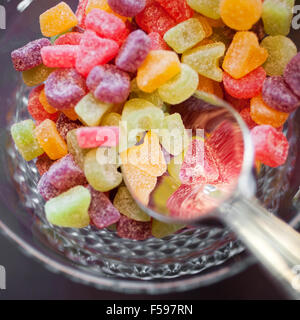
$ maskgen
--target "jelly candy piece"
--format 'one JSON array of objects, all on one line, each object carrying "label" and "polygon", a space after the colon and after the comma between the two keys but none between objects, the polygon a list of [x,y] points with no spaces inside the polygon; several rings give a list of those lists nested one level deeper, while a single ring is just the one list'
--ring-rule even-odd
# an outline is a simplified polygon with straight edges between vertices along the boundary
[{"label": "jelly candy piece", "polygon": [[205,38],[207,38],[211,36],[213,32],[212,26],[210,24],[208,18],[203,16],[203,15],[198,14],[195,12],[193,16],[195,18],[200,22],[202,26],[205,33]]},{"label": "jelly candy piece", "polygon": [[111,108],[110,104],[103,103],[98,100],[95,99],[93,95],[89,93],[80,100],[77,104],[75,108],[75,111],[79,117],[79,118],[85,125],[90,126],[97,126],[99,125],[104,114]]},{"label": "jelly candy piece", "polygon": [[56,122],[56,127],[59,133],[64,140],[66,140],[67,135],[69,131],[82,127],[82,124],[78,121],[73,121],[68,118],[65,114],[61,113],[57,121]]},{"label": "jelly candy piece", "polygon": [[239,79],[235,79],[226,72],[223,73],[223,82],[225,90],[232,96],[236,98],[243,99],[248,99],[253,97],[257,95],[261,92],[264,82],[266,78],[266,72],[262,67],[258,67],[258,68],[249,73],[243,77]]},{"label": "jelly candy piece", "polygon": [[43,149],[40,146],[34,134],[35,126],[34,122],[31,120],[27,120],[14,124],[11,128],[11,134],[16,146],[18,150],[26,161],[30,161],[44,153]]},{"label": "jelly candy piece", "polygon": [[250,111],[250,107],[247,107],[245,108],[240,111],[240,115],[245,122],[248,127],[250,130],[256,126],[257,126],[257,123],[252,120]]},{"label": "jelly candy piece", "polygon": [[182,53],[189,49],[193,47],[205,38],[206,35],[203,27],[200,21],[196,18],[192,18],[180,23],[166,32],[164,36],[164,39],[170,47],[174,49],[178,53]]},{"label": "jelly candy piece", "polygon": [[169,50],[169,48],[165,41],[164,41],[162,36],[158,33],[156,32],[152,32],[148,34],[148,36],[151,40],[151,50]]},{"label": "jelly candy piece", "polygon": [[48,201],[45,206],[46,217],[49,222],[54,225],[62,227],[73,228],[82,228],[86,227],[90,224],[90,220],[89,216],[88,211],[91,201],[91,196],[89,190],[82,186],[77,186],[62,194]]},{"label": "jelly candy piece", "polygon": [[47,39],[46,38],[42,38],[28,43],[28,44],[21,48],[15,50],[11,53],[11,57],[15,70],[20,71],[25,71],[33,68],[38,66],[42,63],[41,50],[44,46],[50,46],[51,42]]},{"label": "jelly candy piece", "polygon": [[208,78],[201,75],[198,75],[199,80],[198,89],[199,91],[203,91],[209,93],[214,94],[214,82],[213,80]]},{"label": "jelly candy piece", "polygon": [[195,93],[197,89],[199,81],[198,75],[195,70],[194,70],[189,66],[185,64],[181,64],[181,72],[175,76],[163,85],[159,87],[158,92],[163,101],[172,104],[177,104],[182,102],[186,100]]},{"label": "jelly candy piece", "polygon": [[141,30],[136,30],[129,35],[124,43],[120,49],[115,61],[116,66],[121,69],[125,71],[133,73],[136,72],[149,53],[151,46],[151,41],[149,37]]},{"label": "jelly candy piece", "polygon": [[288,113],[278,111],[268,106],[263,100],[261,95],[260,95],[251,99],[251,117],[257,124],[264,125],[264,124],[273,126],[273,127],[277,128],[284,124],[287,119],[289,115]]},{"label": "jelly candy piece", "polygon": [[175,21],[158,3],[154,1],[147,5],[143,11],[138,14],[135,18],[137,23],[141,29],[145,31],[146,33],[155,32],[159,33],[162,36],[164,36],[165,32],[176,25]]},{"label": "jelly candy piece", "polygon": [[257,126],[251,130],[251,134],[252,140],[254,144],[255,150],[255,159],[261,161],[262,163],[271,167],[277,167],[285,163],[288,155],[289,148],[289,144],[284,134],[271,126],[267,125],[261,125]]},{"label": "jelly candy piece", "polygon": [[118,44],[113,40],[109,39],[105,39],[98,37],[94,31],[88,30],[83,34],[80,44],[76,62],[76,68],[78,72],[85,76],[87,76],[89,73],[95,66],[104,64],[108,62],[116,56],[118,52],[119,48]]},{"label": "jelly candy piece", "polygon": [[219,19],[220,17],[220,9],[219,11],[220,5],[220,0],[212,0],[208,1],[204,0],[187,0],[188,5],[194,10],[210,18],[215,19]]},{"label": "jelly candy piece", "polygon": [[102,163],[100,164],[97,160],[97,149],[89,151],[85,156],[84,163],[84,172],[87,179],[89,183],[94,189],[98,191],[105,192],[109,191],[117,187],[122,181],[122,175],[117,169],[118,165],[114,163],[108,163],[111,162],[108,154],[107,159],[107,163]]},{"label": "jelly candy piece", "polygon": [[163,121],[162,125],[162,129],[160,129],[160,140],[161,144],[168,153],[176,156],[182,152],[182,151],[188,147],[188,136],[185,130],[181,117],[179,113],[174,113],[174,114],[166,116]]},{"label": "jelly candy piece", "polygon": [[119,142],[119,127],[83,127],[76,130],[78,143],[79,147],[86,149],[89,148],[95,148],[100,146],[105,147],[116,147]]},{"label": "jelly candy piece", "polygon": [[174,178],[175,181],[179,184],[181,184],[181,181],[179,177],[181,166],[183,162],[184,158],[184,152],[182,152],[182,153],[172,158],[168,164],[168,172],[170,176]]},{"label": "jelly candy piece", "polygon": [[125,186],[120,186],[115,197],[113,202],[114,206],[118,209],[121,214],[124,215],[133,220],[138,221],[146,222],[151,220],[151,217],[146,213],[141,210],[136,203],[128,190]]},{"label": "jelly candy piece", "polygon": [[78,120],[78,116],[75,111],[74,109],[69,109],[65,110],[62,110],[62,114],[63,112],[69,119],[73,121]]},{"label": "jelly candy piece", "polygon": [[262,93],[262,97],[265,103],[270,107],[274,109],[279,111],[288,113],[294,111],[300,106],[300,102],[298,97],[289,89],[284,80],[282,76],[273,76],[266,79],[263,85]]},{"label": "jelly candy piece", "polygon": [[42,34],[47,37],[51,37],[64,32],[71,28],[76,26],[78,22],[76,17],[69,6],[64,2],[60,2],[59,4],[46,11],[40,15],[40,26]]},{"label": "jelly candy piece", "polygon": [[103,193],[95,190],[90,186],[87,187],[90,192],[91,196],[91,203],[89,209],[89,215],[92,223],[96,228],[101,229],[108,227],[113,224],[119,221],[120,217],[120,214],[116,207],[112,204],[108,197]]},{"label": "jelly candy piece", "polygon": [[32,69],[22,72],[22,77],[25,84],[30,87],[33,87],[38,85],[45,81],[48,77],[55,69],[46,67],[42,64]]},{"label": "jelly candy piece", "polygon": [[217,42],[217,43],[200,46],[186,51],[182,56],[182,62],[190,66],[200,74],[213,80],[220,82],[222,81],[222,71],[219,67],[219,60],[224,54],[225,50],[225,46],[222,42]]},{"label": "jelly candy piece", "polygon": [[157,1],[168,13],[174,20],[178,23],[182,22],[190,18],[192,18],[193,14],[193,10],[188,6],[186,0],[157,0]]},{"label": "jelly candy piece", "polygon": [[138,167],[142,171],[149,175],[156,177],[161,176],[165,172],[167,168],[163,153],[162,152],[159,141],[159,137],[154,133],[149,131],[146,135],[142,144],[129,148],[128,150],[121,153],[122,164],[129,164]]},{"label": "jelly candy piece", "polygon": [[47,172],[43,174],[38,183],[37,188],[38,191],[41,196],[47,201],[53,198],[58,196],[60,193],[50,182],[50,181],[48,178]]},{"label": "jelly candy piece", "polygon": [[268,76],[276,76],[283,75],[285,68],[288,63],[297,53],[297,48],[293,41],[287,37],[280,35],[275,36],[269,36],[263,39],[260,45],[268,51],[268,57],[266,61],[263,66]]},{"label": "jelly candy piece", "polygon": [[151,232],[154,237],[157,238],[161,239],[171,235],[177,232],[185,227],[185,225],[181,224],[175,224],[165,223],[155,219],[153,219],[152,222],[152,227]]},{"label": "jelly candy piece", "polygon": [[128,98],[130,91],[130,78],[127,73],[119,69],[113,65],[106,65],[102,66],[97,66],[93,68],[88,77],[86,82],[89,89],[93,92],[95,97],[101,101],[110,104],[116,104],[124,102]]},{"label": "jelly candy piece", "polygon": [[181,207],[184,201],[190,196],[191,196],[194,191],[195,187],[192,185],[188,185],[182,184],[170,197],[167,202],[167,207],[171,216],[180,216]]},{"label": "jelly candy piece", "polygon": [[53,108],[48,102],[47,97],[46,97],[44,88],[43,88],[39,95],[39,101],[42,105],[44,107],[45,111],[51,114],[56,113],[57,111],[57,109]]},{"label": "jelly candy piece", "polygon": [[110,112],[110,113],[105,114],[101,120],[101,126],[119,126],[119,122],[121,121],[121,115],[117,113],[114,112]]},{"label": "jelly candy piece", "polygon": [[223,64],[223,69],[228,73],[234,78],[237,79],[241,78],[263,64],[266,60],[268,56],[267,50],[259,46],[258,39],[256,35],[252,32],[247,31],[245,32],[237,32],[234,37],[232,42],[225,56]]},{"label": "jelly candy piece", "polygon": [[45,83],[45,93],[48,101],[50,105],[59,110],[73,109],[75,105],[79,102],[86,93],[86,89],[85,80],[75,69],[58,69],[50,74],[48,78]]},{"label": "jelly candy piece", "polygon": [[78,26],[82,28],[85,28],[86,9],[86,8],[88,4],[89,0],[79,0],[79,1],[75,14],[77,18],[78,22]]},{"label": "jelly candy piece", "polygon": [[294,0],[264,0],[263,5],[262,18],[264,25],[265,32],[270,35],[285,35],[285,36],[289,34],[293,13],[293,9],[295,2]]},{"label": "jelly candy piece", "polygon": [[137,84],[139,88],[143,91],[150,93],[154,91],[173,77],[181,71],[180,62],[176,53],[174,52],[162,50],[154,50],[150,52],[145,60],[138,70],[137,77]]},{"label": "jelly candy piece", "polygon": [[261,16],[262,12],[262,0],[250,0],[246,1],[242,0],[221,0],[220,5],[220,11],[221,17],[224,23],[231,28],[237,30],[248,30],[258,21]]},{"label": "jelly candy piece", "polygon": [[147,239],[151,237],[151,222],[143,222],[137,221],[130,219],[125,216],[121,215],[120,219],[117,224],[117,233],[119,237],[129,239],[142,241]]},{"label": "jelly candy piece", "polygon": [[210,18],[206,16],[207,17],[205,17],[208,22],[212,28],[217,28],[224,27],[225,25],[221,18],[217,19]]},{"label": "jelly candy piece", "polygon": [[38,171],[40,175],[41,176],[48,171],[51,166],[54,162],[54,161],[49,158],[44,152],[43,154],[38,157],[36,162],[35,164]]},{"label": "jelly candy piece", "polygon": [[71,32],[64,34],[57,38],[54,43],[55,46],[60,45],[79,45],[82,38],[82,33],[76,32]]},{"label": "jelly candy piece", "polygon": [[129,17],[134,17],[144,9],[146,5],[146,0],[141,0],[137,1],[131,0],[108,0],[108,4],[112,10],[122,16]]},{"label": "jelly candy piece", "polygon": [[42,48],[41,53],[44,65],[51,68],[71,68],[75,67],[76,58],[79,46],[71,45],[62,45],[54,46],[56,45],[52,46],[47,46]]},{"label": "jelly candy piece", "polygon": [[28,100],[28,106],[27,108],[29,113],[32,117],[35,120],[39,122],[43,121],[46,119],[50,119],[54,121],[56,121],[59,115],[58,113],[51,114],[46,111],[41,103],[39,99],[40,95],[44,88],[44,84],[31,90]]},{"label": "jelly candy piece", "polygon": [[243,109],[246,108],[250,108],[250,99],[239,99],[235,98],[230,95],[225,91],[225,100],[234,108],[239,112]]},{"label": "jelly candy piece", "polygon": [[127,17],[122,16],[117,14],[116,12],[112,10],[108,4],[107,0],[89,0],[87,5],[86,8],[86,14],[88,14],[94,9],[99,9],[107,12],[114,15],[120,19],[124,22],[127,21]]},{"label": "jelly candy piece", "polygon": [[63,139],[59,134],[57,130],[56,126],[54,122],[48,119],[45,119],[35,130],[35,134],[37,139],[39,143],[50,159],[54,160],[59,159],[63,157],[68,153],[67,150],[67,146]]},{"label": "jelly candy piece", "polygon": [[99,37],[104,38],[111,39],[118,42],[119,38],[126,36],[128,32],[125,23],[120,19],[114,15],[102,10],[98,9],[93,9],[87,16],[85,22],[86,28],[95,32],[96,32]]},{"label": "jelly candy piece", "polygon": [[285,81],[294,93],[295,94],[299,97],[300,97],[300,55],[299,53],[294,57],[293,57],[289,63],[288,63],[284,72],[284,79]]},{"label": "jelly candy piece", "polygon": [[70,154],[72,154],[77,165],[83,170],[84,168],[84,158],[85,154],[90,150],[88,149],[83,149],[79,147],[77,139],[76,130],[75,128],[67,133],[67,138],[66,136],[68,150]]}]

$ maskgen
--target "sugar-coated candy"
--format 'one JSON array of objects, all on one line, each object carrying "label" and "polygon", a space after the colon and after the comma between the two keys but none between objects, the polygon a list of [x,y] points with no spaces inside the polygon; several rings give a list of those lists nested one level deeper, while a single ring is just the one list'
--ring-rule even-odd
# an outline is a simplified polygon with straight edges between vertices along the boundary
[{"label": "sugar-coated candy", "polygon": [[299,53],[294,57],[293,57],[289,63],[288,63],[284,72],[284,79],[285,81],[295,94],[299,97],[300,97],[300,53]]},{"label": "sugar-coated candy", "polygon": [[168,50],[170,49],[166,43],[163,38],[159,33],[155,32],[152,32],[148,34],[149,39],[150,37],[151,43],[151,50]]},{"label": "sugar-coated candy", "polygon": [[177,104],[182,102],[186,100],[191,96],[192,96],[197,89],[199,81],[198,75],[194,69],[189,66],[185,64],[181,64],[181,72],[164,84],[158,88],[158,92],[163,101],[172,104]]},{"label": "sugar-coated candy", "polygon": [[92,150],[88,152],[85,156],[84,161],[84,171],[86,178],[91,186],[97,191],[106,192],[111,190],[117,187],[122,181],[122,174],[117,170],[118,166],[114,161],[110,161],[109,156],[109,148],[106,148],[107,154],[107,159],[103,159],[107,161],[106,164],[104,160],[103,163],[99,163],[97,159],[97,149]]},{"label": "sugar-coated candy", "polygon": [[105,39],[97,36],[95,32],[87,29],[83,35],[77,56],[76,64],[76,68],[79,73],[85,76],[87,76],[89,73],[95,66],[104,64],[108,62],[116,56],[118,52],[119,48],[118,44],[113,40],[109,39]]},{"label": "sugar-coated candy", "polygon": [[79,1],[75,14],[77,18],[78,22],[78,26],[82,28],[85,28],[86,9],[86,8],[89,2],[89,0],[79,0]]},{"label": "sugar-coated candy", "polygon": [[53,68],[71,68],[75,67],[76,58],[79,46],[71,45],[52,45],[54,46],[49,46],[43,47],[41,51],[41,55],[43,60],[43,64],[48,67]]},{"label": "sugar-coated candy", "polygon": [[36,127],[35,132],[36,137],[39,143],[50,159],[55,160],[59,159],[63,157],[68,153],[67,146],[65,142],[58,132],[55,124],[52,120],[46,119],[40,124]]},{"label": "sugar-coated candy", "polygon": [[240,112],[240,115],[241,117],[245,122],[249,129],[251,129],[255,127],[256,125],[257,127],[257,123],[252,120],[251,116],[250,107],[245,107],[247,108],[243,108]]},{"label": "sugar-coated candy", "polygon": [[273,127],[269,125],[261,125],[257,126],[251,130],[251,135],[255,150],[255,159],[261,161],[262,163],[271,167],[277,167],[284,164],[287,158],[289,149],[289,144],[284,134]]},{"label": "sugar-coated candy", "polygon": [[94,67],[88,76],[86,83],[89,89],[93,92],[95,97],[101,101],[110,104],[116,104],[124,102],[128,98],[130,91],[130,78],[128,74],[115,66],[106,64],[108,65],[98,66]]},{"label": "sugar-coated candy", "polygon": [[106,147],[116,147],[119,142],[119,127],[108,127],[102,126],[104,127],[84,127],[77,129],[76,133],[77,137],[78,144],[81,148],[85,148],[85,149],[89,148]]},{"label": "sugar-coated candy", "polygon": [[266,78],[266,73],[263,67],[258,67],[258,68],[249,73],[243,77],[239,79],[235,79],[226,72],[223,73],[223,82],[225,90],[232,96],[236,98],[243,99],[248,99],[253,97],[257,95],[261,92],[264,82]]},{"label": "sugar-coated candy", "polygon": [[121,215],[120,219],[117,224],[117,233],[121,238],[125,238],[129,239],[142,241],[147,239],[151,237],[151,222],[142,222],[133,220],[123,215]]},{"label": "sugar-coated candy", "polygon": [[78,120],[78,116],[75,111],[74,109],[66,109],[62,110],[62,113],[66,115],[69,119],[73,121]]},{"label": "sugar-coated candy", "polygon": [[148,4],[143,11],[138,14],[135,18],[137,23],[141,29],[148,33],[152,32],[156,32],[163,36],[164,36],[165,32],[176,25],[175,20],[161,7],[159,3],[153,1]]},{"label": "sugar-coated candy", "polygon": [[51,166],[54,162],[54,161],[49,158],[44,152],[42,155],[38,156],[38,157],[35,164],[38,171],[40,175],[41,176],[48,171]]},{"label": "sugar-coated candy", "polygon": [[101,122],[101,126],[119,126],[119,122],[121,121],[121,115],[115,112],[109,112],[111,113],[107,113],[102,117]]},{"label": "sugar-coated candy", "polygon": [[140,66],[147,56],[151,48],[151,39],[141,30],[136,30],[131,33],[127,38],[120,49],[115,61],[116,66],[122,70],[133,73],[137,71]]},{"label": "sugar-coated candy", "polygon": [[284,124],[287,119],[289,114],[284,112],[281,112],[270,107],[264,102],[262,97],[261,94],[257,96],[252,98],[250,103],[251,117],[257,124],[264,125],[264,124],[273,126],[273,127],[277,128]]},{"label": "sugar-coated candy", "polygon": [[99,229],[102,229],[108,227],[113,224],[119,221],[120,217],[120,214],[118,210],[111,202],[107,196],[103,193],[94,189],[90,186],[87,187],[90,192],[91,196],[91,203],[89,209],[89,214],[91,221],[92,225]]},{"label": "sugar-coated candy", "polygon": [[235,79],[239,79],[252,71],[263,64],[266,60],[268,56],[268,51],[264,48],[260,47],[257,36],[252,32],[246,31],[244,32],[237,32],[234,37],[232,42],[225,56],[223,64],[223,69],[228,73]]},{"label": "sugar-coated candy", "polygon": [[295,0],[264,0],[263,3],[262,18],[264,25],[265,32],[270,35],[288,35],[293,15],[293,7],[295,3]]},{"label": "sugar-coated candy", "polygon": [[181,224],[175,224],[165,223],[155,219],[153,219],[152,222],[152,227],[151,232],[154,237],[159,239],[164,238],[173,234],[177,232],[185,227],[185,225]]},{"label": "sugar-coated candy", "polygon": [[55,40],[54,45],[79,45],[82,38],[82,33],[76,32],[69,32],[67,33],[62,35]]},{"label": "sugar-coated candy", "polygon": [[137,221],[141,221],[146,222],[151,220],[151,217],[146,213],[140,209],[132,197],[126,186],[120,186],[118,189],[117,193],[114,198],[113,205],[118,209],[121,214],[126,216],[131,219]]},{"label": "sugar-coated candy", "polygon": [[46,11],[40,15],[40,26],[42,34],[47,37],[51,37],[64,32],[71,28],[76,26],[78,22],[77,18],[70,7],[64,2],[60,2],[59,4]]},{"label": "sugar-coated candy", "polygon": [[190,66],[200,74],[213,80],[220,82],[222,81],[222,71],[219,66],[219,59],[224,55],[225,49],[225,45],[221,42],[216,42],[216,43],[204,45],[202,46],[198,46],[192,49],[186,51],[182,56],[182,62]]},{"label": "sugar-coated candy", "polygon": [[75,69],[64,68],[58,69],[51,73],[45,83],[45,92],[47,99],[51,106],[59,110],[72,109],[78,102],[86,93],[86,89],[85,80]]},{"label": "sugar-coated candy", "polygon": [[79,167],[83,170],[84,168],[84,158],[85,154],[90,150],[88,149],[83,149],[79,147],[77,139],[76,130],[75,128],[67,133],[67,138],[66,136],[68,152],[73,155],[74,160]]},{"label": "sugar-coated candy", "polygon": [[81,125],[80,121],[74,121],[68,118],[65,114],[61,113],[57,121],[56,122],[56,127],[59,133],[64,140],[66,140],[67,135],[69,131],[82,127],[82,123]]},{"label": "sugar-coated candy", "polygon": [[183,162],[184,158],[184,152],[182,152],[182,153],[172,158],[171,159],[168,164],[168,172],[171,177],[180,185],[181,183],[181,181],[179,177],[181,166]]},{"label": "sugar-coated candy", "polygon": [[55,69],[46,67],[45,65],[41,64],[40,65],[36,67],[26,71],[22,72],[22,77],[25,84],[30,87],[33,87],[38,85],[45,81],[48,77]]},{"label": "sugar-coated candy", "polygon": [[25,71],[33,68],[38,66],[42,63],[41,50],[44,46],[50,46],[51,42],[47,39],[46,38],[42,38],[28,43],[28,44],[21,48],[15,50],[11,53],[11,57],[15,70],[20,71]]},{"label": "sugar-coated candy", "polygon": [[201,23],[197,18],[191,18],[187,20],[178,24],[174,27],[168,30],[164,35],[164,39],[168,45],[178,53],[182,53],[189,49],[193,47],[205,38],[206,35],[203,27]]},{"label": "sugar-coated candy", "polygon": [[295,95],[293,93],[289,88],[285,82],[283,77],[279,76],[271,76],[273,77],[268,77],[265,81],[263,85],[262,92],[262,97],[265,103],[272,108],[279,111],[288,113],[293,111],[300,106],[300,102],[299,98]]},{"label": "sugar-coated candy", "polygon": [[58,196],[48,201],[45,206],[46,218],[51,224],[56,225],[61,227],[74,228],[82,228],[87,227],[90,223],[90,218],[88,212],[89,207],[91,202],[91,197],[90,193],[88,189],[82,186],[77,186]]},{"label": "sugar-coated candy", "polygon": [[288,63],[297,53],[297,48],[293,41],[287,37],[280,35],[275,36],[271,36],[265,37],[262,41],[260,45],[268,51],[268,57],[266,61],[263,66],[268,76],[276,76],[283,75],[285,68]]},{"label": "sugar-coated candy", "polygon": [[176,53],[170,51],[160,50],[154,50],[149,52],[148,56],[138,70],[137,79],[137,84],[139,88],[143,91],[150,93],[154,91],[173,77],[180,72],[181,69],[180,62]]},{"label": "sugar-coated candy", "polygon": [[45,172],[41,177],[37,185],[37,189],[40,195],[47,201],[53,198],[58,196],[60,193],[58,189],[57,189],[51,184],[49,179],[48,178],[47,172]]},{"label": "sugar-coated candy", "polygon": [[77,104],[75,107],[75,111],[79,117],[79,118],[85,125],[90,126],[97,126],[100,124],[101,120],[104,115],[112,106],[111,104],[104,103],[96,99],[95,98],[92,93],[89,93],[81,99]]},{"label": "sugar-coated candy", "polygon": [[26,161],[30,161],[44,153],[43,149],[42,149],[37,140],[34,133],[35,127],[35,123],[31,120],[25,120],[15,124],[11,128],[11,134],[15,144],[18,150]]},{"label": "sugar-coated candy", "polygon": [[215,19],[219,19],[220,17],[220,0],[209,0],[211,1],[203,0],[187,0],[188,5],[197,12],[198,12],[210,18]]},{"label": "sugar-coated candy", "polygon": [[140,1],[132,0],[108,0],[108,4],[112,10],[122,16],[129,17],[134,17],[144,9],[146,5],[146,0],[138,0]]},{"label": "sugar-coated candy", "polygon": [[59,115],[58,112],[52,114],[46,111],[40,101],[40,95],[41,93],[44,89],[44,85],[39,85],[41,86],[36,87],[30,91],[29,97],[28,100],[28,104],[27,108],[29,113],[32,117],[32,118],[38,122],[44,121],[46,119],[50,119],[54,121],[56,121]]},{"label": "sugar-coated candy", "polygon": [[39,95],[39,101],[42,105],[44,107],[45,111],[51,114],[56,113],[57,111],[57,109],[53,108],[49,103],[46,96],[44,88],[43,88]]},{"label": "sugar-coated candy", "polygon": [[168,13],[177,23],[179,23],[188,19],[192,17],[193,15],[193,11],[187,4],[186,0],[156,0]]},{"label": "sugar-coated candy", "polygon": [[197,19],[201,24],[205,33],[205,38],[207,38],[211,36],[213,32],[212,26],[210,25],[209,20],[207,17],[205,17],[202,15],[195,12],[194,13],[193,17]]},{"label": "sugar-coated candy", "polygon": [[262,12],[262,0],[246,0],[248,1],[240,0],[221,0],[220,5],[220,14],[223,21],[226,25],[233,29],[238,30],[248,30],[258,21],[261,16]]}]

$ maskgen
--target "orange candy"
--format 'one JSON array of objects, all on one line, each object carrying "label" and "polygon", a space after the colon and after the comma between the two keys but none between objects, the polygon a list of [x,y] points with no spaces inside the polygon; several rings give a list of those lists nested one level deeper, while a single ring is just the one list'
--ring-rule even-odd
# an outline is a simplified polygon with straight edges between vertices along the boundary
[{"label": "orange candy", "polygon": [[284,124],[287,119],[289,115],[288,113],[281,112],[271,108],[264,102],[261,95],[260,95],[251,99],[250,106],[250,113],[251,117],[257,124],[262,125],[270,125],[276,128],[280,127]]},{"label": "orange candy", "polygon": [[137,77],[137,84],[140,89],[145,92],[151,93],[169,80],[181,71],[181,67],[180,62],[178,56],[175,52],[164,50],[154,50],[150,52],[145,60],[138,70]]},{"label": "orange candy", "polygon": [[225,56],[223,64],[223,69],[228,73],[235,79],[239,79],[246,75],[264,63],[268,57],[268,53],[266,49],[260,47],[257,36],[256,37],[255,33],[246,31],[247,32],[237,32],[234,37],[230,46]]},{"label": "orange candy", "polygon": [[51,114],[56,113],[57,111],[57,109],[53,108],[49,103],[45,94],[45,90],[43,89],[40,94],[39,96],[39,100],[43,107],[44,107],[45,111],[46,111]]},{"label": "orange candy", "polygon": [[47,37],[51,37],[57,35],[66,31],[71,28],[76,26],[78,22],[76,16],[73,12],[71,8],[64,2],[60,2],[59,4],[51,8],[40,15],[40,26],[42,34]]},{"label": "orange candy", "polygon": [[69,109],[71,110],[62,110],[62,111],[69,119],[74,121],[78,119],[78,115],[76,113],[74,109]]},{"label": "orange candy", "polygon": [[195,13],[194,14],[193,18],[195,18],[199,20],[202,25],[203,28],[205,33],[205,38],[207,38],[211,36],[213,32],[212,27],[209,23],[206,17],[203,16],[199,14]]},{"label": "orange candy", "polygon": [[67,146],[65,142],[58,132],[55,124],[52,120],[46,119],[35,129],[35,134],[38,141],[40,145],[45,152],[51,160],[56,160],[61,158],[65,156],[68,152]]}]

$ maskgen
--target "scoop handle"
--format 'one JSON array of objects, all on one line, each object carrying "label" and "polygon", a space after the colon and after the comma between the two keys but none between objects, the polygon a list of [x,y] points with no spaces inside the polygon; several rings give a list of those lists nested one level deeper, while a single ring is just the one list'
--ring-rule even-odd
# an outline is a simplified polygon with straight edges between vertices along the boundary
[{"label": "scoop handle", "polygon": [[225,221],[236,233],[248,248],[259,260],[271,274],[281,282],[286,290],[296,299],[300,299],[300,234],[287,224],[265,209],[261,205],[256,198],[249,199],[240,195],[230,203],[226,204],[220,208],[222,217]]}]

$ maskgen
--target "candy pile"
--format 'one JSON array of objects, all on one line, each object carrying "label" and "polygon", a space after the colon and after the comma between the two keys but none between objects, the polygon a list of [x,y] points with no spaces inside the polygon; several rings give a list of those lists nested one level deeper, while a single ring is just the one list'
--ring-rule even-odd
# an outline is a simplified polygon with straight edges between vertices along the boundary
[{"label": "candy pile", "polygon": [[[151,218],[139,208],[122,182],[124,173],[140,202],[146,205],[151,201],[158,203],[167,202],[169,214],[182,217],[189,208],[195,206],[197,211],[213,208],[215,204],[205,200],[204,184],[216,185],[220,191],[226,188],[226,182],[239,176],[243,154],[242,141],[236,138],[231,127],[224,121],[210,135],[203,137],[188,137],[186,130],[189,126],[187,115],[196,93],[205,99],[216,96],[229,102],[239,113],[249,127],[255,147],[257,162],[273,167],[285,164],[289,146],[282,129],[290,113],[300,106],[300,56],[295,45],[288,37],[294,1],[258,0],[80,0],[76,13],[64,1],[40,15],[40,27],[43,38],[31,42],[11,53],[14,68],[22,73],[25,84],[33,88],[28,99],[28,111],[33,120],[26,120],[12,125],[11,133],[17,148],[27,162],[37,158],[36,165],[41,177],[37,189],[46,201],[45,212],[50,223],[64,227],[82,228],[91,225],[97,228],[105,228],[114,224],[120,237],[143,240],[151,236],[163,237],[182,229],[183,225],[169,225]],[[199,153],[204,157],[204,163],[199,169],[198,160]],[[124,126],[125,122],[130,136],[123,135]],[[157,161],[149,161],[149,149]],[[173,128],[177,133],[171,135]],[[126,136],[126,148],[123,142]]]}]

